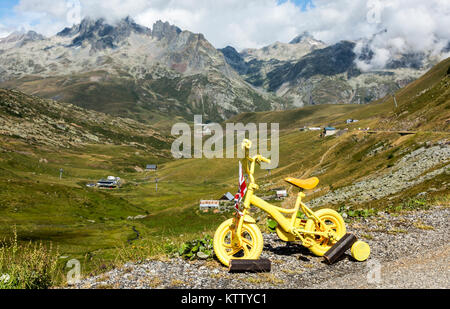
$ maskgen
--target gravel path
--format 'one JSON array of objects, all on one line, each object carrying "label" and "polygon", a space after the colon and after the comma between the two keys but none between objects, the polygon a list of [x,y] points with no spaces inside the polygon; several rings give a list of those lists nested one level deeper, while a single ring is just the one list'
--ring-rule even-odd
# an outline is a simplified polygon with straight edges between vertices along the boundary
[{"label": "gravel path", "polygon": [[348,254],[332,266],[325,264],[322,259],[312,255],[302,246],[295,244],[287,245],[272,234],[264,235],[265,245],[262,257],[272,260],[272,272],[267,274],[229,274],[226,269],[214,261],[201,261],[189,262],[179,259],[160,261],[149,260],[139,264],[128,263],[121,269],[117,269],[102,275],[86,279],[73,287],[85,289],[96,288],[147,289],[159,288],[170,289],[174,288],[189,289],[229,289],[250,288],[254,289],[349,288],[450,288],[449,255],[448,234],[450,207],[436,207],[430,210],[411,212],[394,215],[382,213],[375,217],[353,221],[348,224],[348,230],[369,243],[372,249],[372,256],[367,262],[361,263],[354,261]]}]

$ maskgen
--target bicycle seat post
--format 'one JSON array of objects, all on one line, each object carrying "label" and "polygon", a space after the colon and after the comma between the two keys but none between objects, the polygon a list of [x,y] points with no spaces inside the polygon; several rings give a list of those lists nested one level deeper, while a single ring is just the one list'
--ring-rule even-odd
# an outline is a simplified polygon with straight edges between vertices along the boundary
[{"label": "bicycle seat post", "polygon": [[302,201],[303,198],[307,196],[302,192],[304,191],[300,190],[298,194],[298,197],[295,205],[295,209],[296,209],[298,213],[298,211],[300,208]]}]

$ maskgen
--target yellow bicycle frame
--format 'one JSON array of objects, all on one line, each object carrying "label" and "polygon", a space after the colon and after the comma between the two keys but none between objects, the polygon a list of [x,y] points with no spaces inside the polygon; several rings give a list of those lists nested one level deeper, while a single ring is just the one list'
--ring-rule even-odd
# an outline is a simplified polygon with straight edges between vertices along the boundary
[{"label": "yellow bicycle frame", "polygon": [[[270,204],[255,195],[255,191],[259,189],[259,187],[255,182],[254,175],[256,162],[257,163],[268,160],[259,155],[252,158],[249,157],[247,148],[246,153],[246,161],[244,165],[249,178],[248,190],[244,202],[244,207],[243,214],[238,220],[233,237],[233,244],[236,246],[242,245],[241,234],[244,222],[252,224],[257,222],[249,216],[249,212],[252,205],[259,208],[269,214],[281,227],[284,231],[294,236],[303,242],[304,247],[308,247],[312,246],[311,241],[305,238],[304,235],[316,235],[328,237],[333,237],[324,223],[315,215],[313,211],[302,202],[302,198],[306,196],[303,192],[299,192],[297,200],[294,209],[284,209]],[[314,220],[323,230],[319,232],[307,231],[303,229],[296,228],[295,224],[300,207],[305,215],[310,219]],[[291,215],[290,219],[284,215]]]}]

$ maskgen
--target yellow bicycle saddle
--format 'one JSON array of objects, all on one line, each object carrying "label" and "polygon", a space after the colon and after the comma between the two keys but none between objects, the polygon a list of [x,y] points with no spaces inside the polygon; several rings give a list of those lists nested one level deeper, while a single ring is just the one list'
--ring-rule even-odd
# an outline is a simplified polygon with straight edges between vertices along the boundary
[{"label": "yellow bicycle saddle", "polygon": [[285,181],[293,185],[306,190],[310,190],[316,188],[319,183],[319,179],[316,177],[310,178],[305,180],[295,179],[297,178],[288,177],[290,178],[286,178]]}]

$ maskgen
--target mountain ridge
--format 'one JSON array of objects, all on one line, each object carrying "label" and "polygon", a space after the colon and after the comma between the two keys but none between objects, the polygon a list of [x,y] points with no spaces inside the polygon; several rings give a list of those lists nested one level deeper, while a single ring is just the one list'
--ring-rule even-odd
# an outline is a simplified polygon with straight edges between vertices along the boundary
[{"label": "mountain ridge", "polygon": [[26,46],[17,46],[1,41],[0,46],[0,87],[15,89],[31,94],[76,104],[82,107],[142,121],[156,122],[158,118],[170,121],[175,117],[190,119],[195,114],[202,114],[205,118],[216,121],[221,121],[242,111],[274,109],[287,105],[285,101],[263,91],[258,90],[243,80],[227,63],[221,53],[208,42],[202,34],[196,34],[161,21],[156,22],[152,29],[138,25],[129,17],[113,25],[108,24],[102,19],[97,20],[85,19],[78,25],[64,29],[55,36],[43,40],[26,42]]},{"label": "mountain ridge", "polygon": [[[372,64],[375,54],[371,47],[372,42],[380,35],[386,32],[386,29],[376,34],[370,39],[362,39],[354,41],[341,41],[331,45],[327,45],[317,40],[307,32],[299,35],[289,43],[276,43],[251,52],[250,54],[245,50],[238,52],[230,46],[220,50],[229,64],[248,82],[254,86],[275,94],[279,97],[290,100],[295,107],[320,104],[365,104],[381,98],[402,88],[422,75],[429,69],[440,61],[438,56],[432,54],[408,52],[404,53],[393,53],[390,58],[383,67],[377,67]],[[305,44],[311,48],[308,52],[300,53],[293,47],[287,54],[271,52],[272,49],[277,50],[279,46],[288,46],[293,44]]]},{"label": "mountain ridge", "polygon": [[110,25],[105,19],[84,19],[80,24],[64,29],[50,39],[31,32],[21,36],[17,35],[0,41],[0,87],[15,89],[31,94],[72,103],[85,108],[151,123],[170,123],[177,119],[192,120],[193,114],[202,114],[207,121],[222,121],[243,112],[288,109],[307,105],[330,104],[365,104],[394,92],[421,76],[434,63],[428,54],[409,53],[395,55],[385,68],[378,69],[370,68],[374,53],[370,46],[370,40],[342,41],[332,45],[327,45],[306,32],[297,36],[288,43],[277,42],[260,49],[245,49],[239,52],[231,46],[218,50],[200,33],[193,33],[166,22],[158,21],[150,28],[139,25],[128,17]]}]

